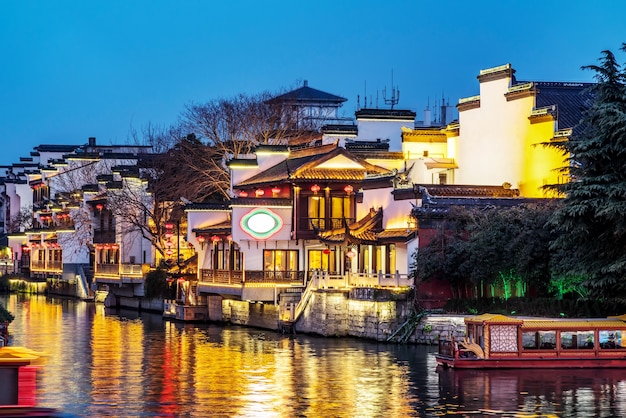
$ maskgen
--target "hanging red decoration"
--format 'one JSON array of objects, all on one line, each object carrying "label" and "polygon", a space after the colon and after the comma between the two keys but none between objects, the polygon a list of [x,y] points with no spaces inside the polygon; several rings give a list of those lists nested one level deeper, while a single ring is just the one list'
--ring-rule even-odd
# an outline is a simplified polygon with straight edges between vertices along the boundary
[{"label": "hanging red decoration", "polygon": [[355,257],[356,256],[356,252],[351,249],[352,250],[349,250],[346,254],[347,257],[351,259]]},{"label": "hanging red decoration", "polygon": [[168,222],[164,225],[166,229],[171,230],[174,228],[174,224],[170,222]]},{"label": "hanging red decoration", "polygon": [[344,191],[348,194],[351,194],[353,191],[354,190],[353,186],[349,185],[347,185],[344,187]]},{"label": "hanging red decoration", "polygon": [[100,211],[104,208],[104,205],[100,203],[99,203],[97,204],[96,205],[96,209]]},{"label": "hanging red decoration", "polygon": [[197,239],[198,242],[202,244],[203,243],[207,240],[206,239],[204,236],[198,236]]},{"label": "hanging red decoration", "polygon": [[256,196],[258,197],[264,195],[265,193],[263,189],[257,189],[255,192]]},{"label": "hanging red decoration", "polygon": [[281,188],[280,188],[276,186],[271,189],[271,190],[273,194],[279,194],[281,192]]},{"label": "hanging red decoration", "polygon": [[167,249],[165,252],[168,256],[173,254],[174,251],[171,249]]},{"label": "hanging red decoration", "polygon": [[313,193],[317,194],[321,189],[321,187],[319,185],[315,184],[310,187],[312,188],[310,188]]},{"label": "hanging red decoration", "polygon": [[215,235],[211,237],[211,241],[215,243],[219,242],[222,239],[219,236]]},{"label": "hanging red decoration", "polygon": [[244,197],[248,197],[248,192],[244,191],[242,191],[239,193],[239,197],[246,198]]},{"label": "hanging red decoration", "polygon": [[323,251],[324,254],[327,255],[331,253],[331,250],[329,248],[325,248]]}]

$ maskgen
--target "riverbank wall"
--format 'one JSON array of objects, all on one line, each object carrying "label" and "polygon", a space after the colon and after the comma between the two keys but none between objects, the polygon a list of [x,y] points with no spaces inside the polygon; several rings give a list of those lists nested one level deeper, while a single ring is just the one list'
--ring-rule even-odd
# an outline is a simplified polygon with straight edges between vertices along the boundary
[{"label": "riverbank wall", "polygon": [[[437,345],[440,339],[461,338],[465,335],[464,316],[456,315],[430,314],[416,319],[412,303],[407,293],[398,293],[370,288],[358,288],[349,290],[329,289],[320,289],[313,291],[306,307],[290,331],[327,337],[351,337],[368,339],[383,342],[396,342],[400,341],[412,344]],[[276,331],[280,331],[280,307],[273,304],[226,299],[217,295],[206,296],[206,314],[202,317],[212,322],[221,322]],[[103,303],[109,307],[125,308],[141,311],[163,312],[164,305],[162,300],[151,300],[137,297],[116,295],[109,292],[96,292],[95,301]]]},{"label": "riverbank wall", "polygon": [[[401,336],[406,343],[436,345],[440,339],[461,338],[465,335],[464,316],[436,314],[427,315],[417,319],[412,308],[412,301],[406,299],[394,300],[371,300],[371,298],[357,299],[350,291],[319,290],[312,293],[310,301],[295,324],[294,333],[313,334],[328,337],[352,337],[383,341],[397,342]],[[267,329],[276,330],[279,316],[279,307],[275,305],[223,299],[217,296],[207,298],[210,320]]]}]

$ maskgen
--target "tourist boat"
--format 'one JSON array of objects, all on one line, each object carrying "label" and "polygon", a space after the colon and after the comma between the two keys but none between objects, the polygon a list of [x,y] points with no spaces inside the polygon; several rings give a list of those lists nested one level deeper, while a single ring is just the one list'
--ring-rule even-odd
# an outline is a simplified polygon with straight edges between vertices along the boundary
[{"label": "tourist boat", "polygon": [[626,315],[604,318],[585,319],[565,318],[530,318],[512,317],[496,314],[485,314],[465,318],[466,336],[462,339],[440,340],[438,353],[434,355],[439,366],[461,369],[530,368],[626,368]]},{"label": "tourist boat", "polygon": [[0,351],[0,417],[54,417],[65,416],[53,409],[36,406],[37,379],[36,374],[37,368],[43,364],[42,354],[25,348],[17,347],[2,347]]}]

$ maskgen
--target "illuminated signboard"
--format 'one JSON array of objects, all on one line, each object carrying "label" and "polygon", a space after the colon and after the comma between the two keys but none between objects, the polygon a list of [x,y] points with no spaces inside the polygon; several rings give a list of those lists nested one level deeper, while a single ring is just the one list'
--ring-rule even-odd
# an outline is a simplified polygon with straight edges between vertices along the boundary
[{"label": "illuminated signboard", "polygon": [[243,230],[252,237],[258,239],[266,239],[272,236],[280,230],[283,225],[282,219],[275,213],[268,209],[263,209],[255,208],[242,217],[240,224]]}]

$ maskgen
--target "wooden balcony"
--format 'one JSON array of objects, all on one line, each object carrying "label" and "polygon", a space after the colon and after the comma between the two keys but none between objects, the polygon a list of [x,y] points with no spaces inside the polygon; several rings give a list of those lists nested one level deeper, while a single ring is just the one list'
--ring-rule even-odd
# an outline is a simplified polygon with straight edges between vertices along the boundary
[{"label": "wooden balcony", "polygon": [[304,279],[304,271],[260,271],[256,270],[236,271],[223,270],[201,269],[200,282],[210,284],[217,284],[240,285],[244,283],[283,284],[299,283],[302,284]]},{"label": "wooden balcony", "polygon": [[46,260],[31,260],[30,268],[31,272],[42,272],[61,273],[63,269],[62,261],[58,260],[52,260],[54,261]]},{"label": "wooden balcony", "polygon": [[95,270],[94,275],[96,282],[109,283],[139,283],[144,279],[143,274],[143,264],[137,264],[124,263],[120,264],[97,264],[95,266]]},{"label": "wooden balcony", "polygon": [[[344,226],[344,218],[300,218],[298,229],[302,231],[314,231],[315,229],[320,230],[329,230],[341,228]],[[345,218],[348,225],[352,224],[356,220],[353,218]]]}]

